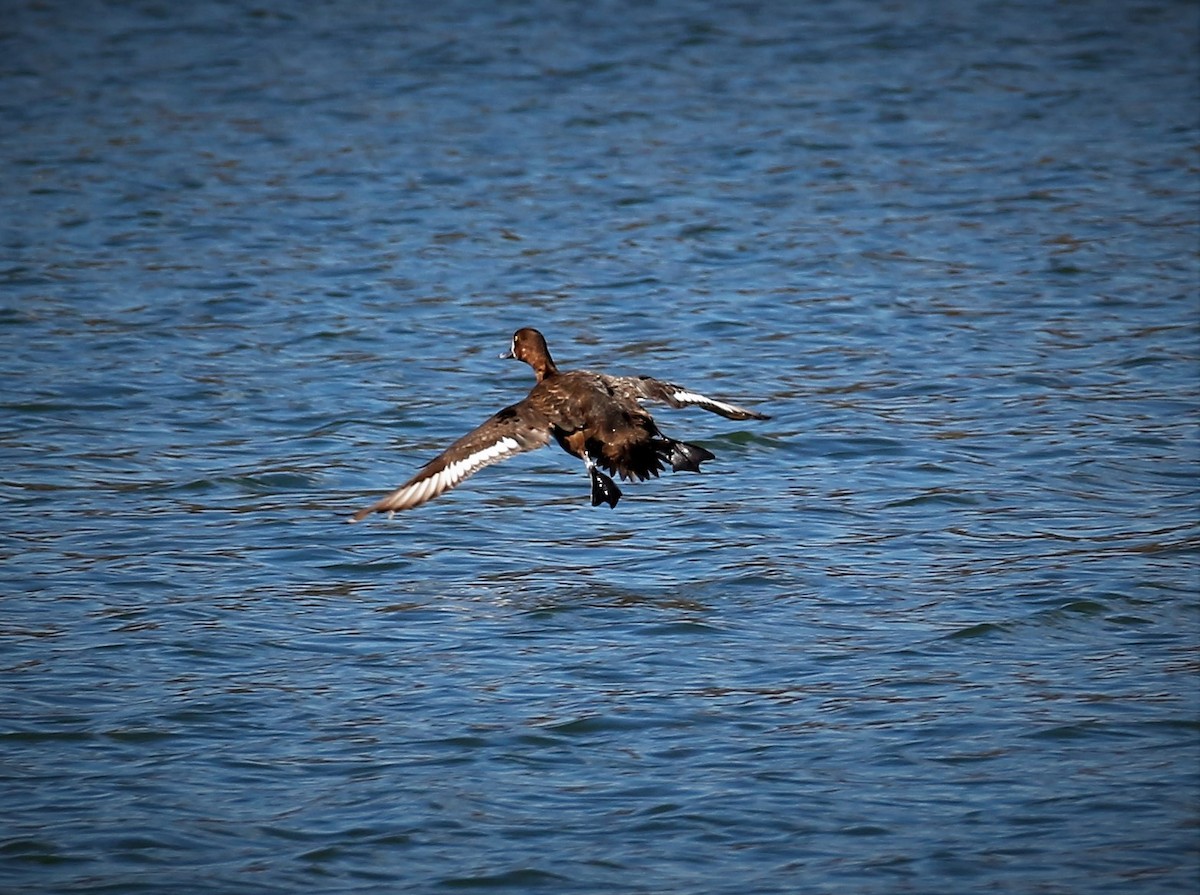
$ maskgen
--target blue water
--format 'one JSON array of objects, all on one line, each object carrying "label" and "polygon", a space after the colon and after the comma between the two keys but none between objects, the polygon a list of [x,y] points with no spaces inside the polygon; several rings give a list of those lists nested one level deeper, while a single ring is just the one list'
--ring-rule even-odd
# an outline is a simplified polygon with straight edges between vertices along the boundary
[{"label": "blue water", "polygon": [[[780,2],[120,3],[7,2],[0,20],[0,556],[0,890],[7,892],[372,893],[457,891],[609,893],[1181,893],[1200,887],[1200,18],[1192,2]],[[704,470],[628,486],[618,509],[591,508],[582,465],[552,447],[485,470],[453,493],[391,521],[342,522],[532,384],[529,368],[496,358],[523,324],[543,329],[561,365],[657,375],[774,415],[738,424],[698,411],[655,411],[662,428],[718,455]]]}]

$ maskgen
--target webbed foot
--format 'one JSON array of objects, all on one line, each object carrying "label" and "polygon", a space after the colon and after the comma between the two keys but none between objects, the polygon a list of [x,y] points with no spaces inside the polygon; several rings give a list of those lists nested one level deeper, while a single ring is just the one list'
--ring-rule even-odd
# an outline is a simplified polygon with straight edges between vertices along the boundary
[{"label": "webbed foot", "polygon": [[593,467],[590,471],[591,479],[591,506],[597,506],[603,502],[608,504],[611,508],[615,508],[622,494],[614,481],[610,477]]},{"label": "webbed foot", "polygon": [[700,472],[700,463],[715,459],[712,453],[701,447],[667,438],[665,448],[660,448],[660,456],[671,464],[674,471],[689,471]]}]

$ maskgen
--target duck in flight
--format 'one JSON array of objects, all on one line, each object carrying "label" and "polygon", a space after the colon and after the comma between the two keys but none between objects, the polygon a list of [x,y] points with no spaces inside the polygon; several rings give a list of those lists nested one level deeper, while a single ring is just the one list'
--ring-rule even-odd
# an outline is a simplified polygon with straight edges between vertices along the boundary
[{"label": "duck in flight", "polygon": [[415,476],[375,504],[359,511],[348,521],[357,522],[371,514],[411,509],[441,495],[484,467],[555,442],[565,451],[583,461],[591,481],[591,504],[615,507],[623,493],[604,469],[627,480],[645,480],[662,472],[668,462],[674,471],[700,471],[700,463],[716,458],[709,450],[664,436],[641,402],[660,402],[676,408],[695,406],[733,420],[770,419],[766,415],[698,394],[682,387],[645,376],[613,376],[581,370],[559,371],[552,358],[543,335],[534,328],[522,328],[514,334],[510,350],[500,357],[520,359],[532,368],[538,382],[524,399],[499,411],[482,425],[460,438],[420,469]]}]

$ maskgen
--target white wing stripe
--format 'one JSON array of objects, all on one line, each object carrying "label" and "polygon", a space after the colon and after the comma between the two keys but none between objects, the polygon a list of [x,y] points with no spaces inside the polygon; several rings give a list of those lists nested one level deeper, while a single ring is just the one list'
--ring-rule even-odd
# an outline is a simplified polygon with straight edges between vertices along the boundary
[{"label": "white wing stripe", "polygon": [[432,475],[414,482],[398,490],[380,502],[377,507],[393,511],[417,506],[452,488],[481,468],[522,450],[519,441],[507,436],[453,463]]},{"label": "white wing stripe", "polygon": [[520,444],[510,436],[504,438],[447,466],[436,474],[413,485],[411,495],[420,502],[430,499],[443,491],[453,487],[481,468],[520,450]]},{"label": "white wing stripe", "polygon": [[705,396],[681,389],[673,393],[673,399],[682,403],[687,404],[705,405],[718,408],[728,413],[740,414],[745,412],[742,408],[712,399]]},{"label": "white wing stripe", "polygon": [[498,460],[515,451],[520,449],[519,443],[511,437],[506,437],[447,466],[437,477],[446,479],[450,484],[456,484],[468,475],[482,467]]}]

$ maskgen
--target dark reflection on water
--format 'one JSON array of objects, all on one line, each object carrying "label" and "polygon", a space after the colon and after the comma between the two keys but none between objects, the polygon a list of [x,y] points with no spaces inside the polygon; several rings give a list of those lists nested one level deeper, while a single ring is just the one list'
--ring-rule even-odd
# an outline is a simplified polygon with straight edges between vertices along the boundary
[{"label": "dark reflection on water", "polygon": [[[909,9],[841,0],[824,4],[450,4],[434,8],[334,3],[298,11],[267,5],[10,4],[0,38],[0,278],[2,638],[0,888],[13,891],[384,892],[474,887],[517,892],[1183,892],[1197,886],[1198,635],[1200,313],[1196,216],[1198,23],[1191,3],[919,4]],[[662,411],[662,427],[719,455],[705,471],[632,486],[616,512],[592,510],[579,464],[551,450],[515,459],[416,513],[349,527],[344,517],[528,387],[528,369],[496,360],[516,325],[545,329],[561,362],[662,375],[772,412],[769,424]]]}]

